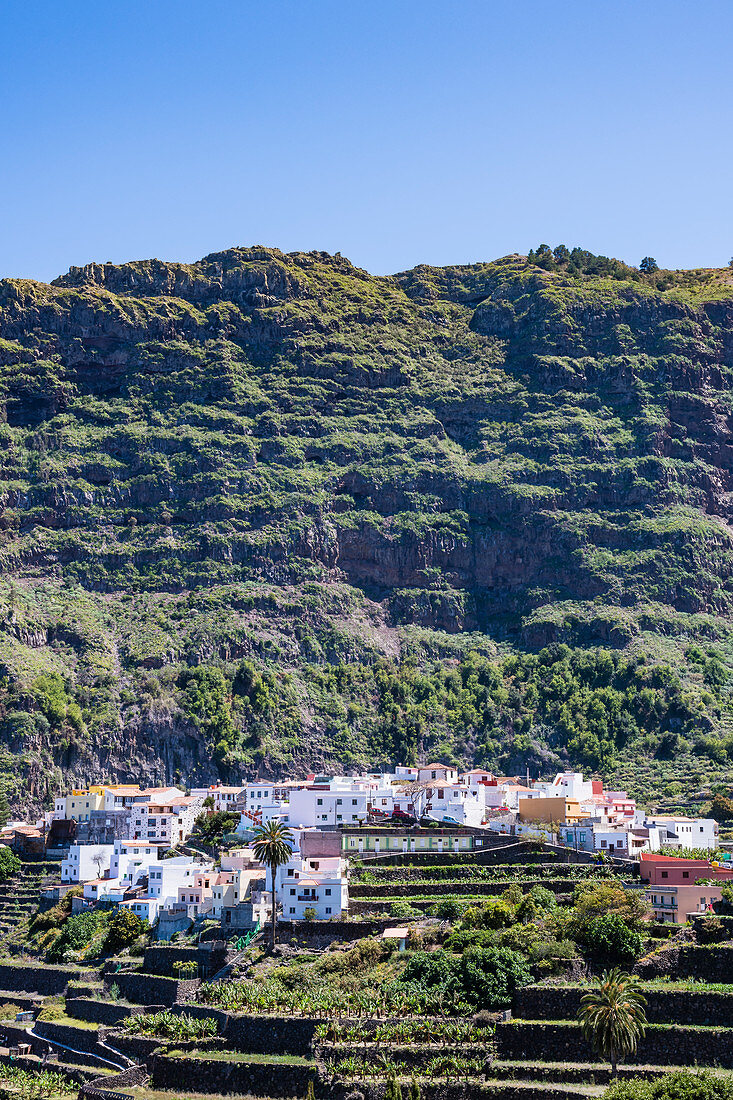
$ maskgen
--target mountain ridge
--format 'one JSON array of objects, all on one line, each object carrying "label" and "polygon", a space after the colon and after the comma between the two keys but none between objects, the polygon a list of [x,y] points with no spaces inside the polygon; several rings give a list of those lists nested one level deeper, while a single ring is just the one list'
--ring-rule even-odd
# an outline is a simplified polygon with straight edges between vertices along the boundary
[{"label": "mountain ridge", "polygon": [[[188,265],[155,260],[76,267],[50,284],[0,280],[0,399],[4,412],[0,531],[1,768],[11,797],[41,799],[60,783],[138,768],[144,776],[216,778],[292,766],[331,765],[439,751],[489,766],[574,764],[609,771],[637,739],[652,738],[652,755],[677,739],[671,765],[711,760],[727,775],[728,676],[733,579],[730,376],[733,368],[733,271],[646,272],[576,249],[509,255],[496,261],[371,276],[342,257],[256,247],[225,250]],[[627,686],[668,667],[672,685],[638,687],[665,695],[651,719],[637,713]],[[548,696],[527,694],[541,666],[568,680],[565,718]],[[480,688],[464,716],[453,703],[475,678]],[[595,662],[599,646],[611,648],[615,672]]]}]

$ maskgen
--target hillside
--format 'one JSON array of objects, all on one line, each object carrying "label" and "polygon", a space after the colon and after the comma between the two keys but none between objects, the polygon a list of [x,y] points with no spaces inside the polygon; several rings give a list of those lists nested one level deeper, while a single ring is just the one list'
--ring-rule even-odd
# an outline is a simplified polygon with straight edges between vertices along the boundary
[{"label": "hillside", "polygon": [[39,802],[61,784],[138,773],[146,779],[222,777],[440,755],[504,769],[551,769],[563,762],[624,776],[631,786],[674,797],[733,774],[733,727],[728,700],[733,612],[732,464],[733,270],[640,272],[583,252],[533,253],[465,267],[416,269],[388,278],[371,276],[339,256],[238,247],[189,265],[152,261],[74,268],[50,285],[11,279],[0,281],[0,703],[1,779],[15,803]]}]

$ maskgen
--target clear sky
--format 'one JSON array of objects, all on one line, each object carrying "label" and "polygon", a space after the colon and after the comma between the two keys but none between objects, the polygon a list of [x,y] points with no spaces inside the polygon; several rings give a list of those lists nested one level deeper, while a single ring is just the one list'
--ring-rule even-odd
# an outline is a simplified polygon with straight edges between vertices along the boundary
[{"label": "clear sky", "polygon": [[439,264],[489,259],[544,243],[577,245],[635,263],[647,253],[667,267],[723,266],[733,254],[733,2],[727,0],[140,0],[0,0],[0,274],[48,279],[85,262],[151,257],[188,261],[239,243],[339,252],[375,273],[393,272],[424,262]]}]

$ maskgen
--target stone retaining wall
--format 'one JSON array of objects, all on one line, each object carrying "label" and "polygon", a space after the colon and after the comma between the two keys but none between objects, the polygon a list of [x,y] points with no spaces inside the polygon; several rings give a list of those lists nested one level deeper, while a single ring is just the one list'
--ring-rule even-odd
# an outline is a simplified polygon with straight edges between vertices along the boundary
[{"label": "stone retaining wall", "polygon": [[153,946],[145,949],[143,960],[143,970],[151,974],[165,976],[175,976],[172,968],[174,962],[181,962],[192,961],[198,965],[199,955],[197,947]]},{"label": "stone retaining wall", "polygon": [[[680,1024],[733,1026],[733,990],[729,993],[709,991],[651,989],[643,991],[647,1001],[646,1015],[650,1023],[675,1023]],[[518,1016],[530,1020],[574,1020],[582,995],[589,990],[590,986],[529,986],[516,992],[513,1002],[513,1012]]]},{"label": "stone retaining wall", "polygon": [[315,1080],[316,1072],[315,1065],[258,1064],[201,1058],[187,1059],[158,1054],[151,1058],[152,1087],[156,1089],[177,1090],[189,1092],[250,1095],[267,1097],[288,1098],[306,1095],[309,1080]]},{"label": "stone retaining wall", "polygon": [[129,1005],[109,1000],[105,1001],[89,998],[66,998],[66,1011],[69,1016],[89,1022],[113,1026],[128,1016],[142,1013],[143,1009],[140,1005]]},{"label": "stone retaining wall", "polygon": [[350,910],[354,909],[354,900],[366,897],[388,900],[399,897],[410,898],[413,893],[428,895],[434,893],[437,901],[441,895],[499,896],[510,887],[517,885],[526,890],[535,884],[543,886],[557,894],[571,893],[579,880],[558,878],[543,878],[539,876],[535,879],[495,881],[437,880],[422,881],[419,886],[413,883],[388,883],[376,885],[354,883],[350,888]]},{"label": "stone retaining wall", "polygon": [[[76,1028],[65,1024],[61,1024],[51,1021],[37,1020],[33,1028],[37,1035],[73,1048],[90,1053],[99,1054],[98,1045],[98,1033],[96,1029]],[[102,1053],[102,1058],[107,1056]]]},{"label": "stone retaining wall", "polygon": [[[306,942],[310,944],[321,940],[329,942],[342,941],[351,942],[382,931],[387,927],[395,924],[394,920],[381,920],[343,921],[337,920],[329,921],[295,922],[279,920],[277,927],[278,942],[282,944],[289,943],[292,938],[297,939],[299,943]],[[268,936],[269,928],[265,928],[264,935]]]},{"label": "stone retaining wall", "polygon": [[[720,1066],[724,1068],[733,1068],[733,1030],[716,1027],[705,1027],[650,1025],[635,1054],[625,1060],[631,1064]],[[510,1021],[498,1023],[496,1031],[497,1057],[502,1060],[569,1061],[595,1062],[597,1057],[583,1036],[579,1025],[570,1022],[546,1023]]]},{"label": "stone retaining wall", "polygon": [[169,1006],[193,994],[200,984],[197,979],[183,981],[173,978],[147,974],[136,971],[120,971],[110,976],[110,981],[117,985],[123,998],[137,1004]]},{"label": "stone retaining wall", "polygon": [[52,967],[37,964],[32,966],[15,964],[0,964],[0,990],[34,992],[46,995],[56,995],[64,992],[70,980],[93,981],[98,977],[97,972],[76,970],[72,968]]},{"label": "stone retaining wall", "polygon": [[669,947],[650,957],[639,961],[634,968],[634,972],[645,978],[650,978],[667,975],[673,978],[693,978],[714,983],[733,983],[733,947],[716,945],[710,946],[686,945],[678,947]]},{"label": "stone retaining wall", "polygon": [[83,1085],[78,1097],[98,1097],[107,1100],[129,1100],[129,1093],[118,1091],[145,1084],[149,1078],[149,1073],[146,1066],[135,1066],[122,1071],[118,1074],[98,1076]]},{"label": "stone retaining wall", "polygon": [[320,1021],[313,1019],[289,1018],[262,1016],[231,1016],[225,1033],[228,1044],[240,1051],[264,1054],[290,1054],[307,1055],[311,1053],[315,1031]]},{"label": "stone retaining wall", "polygon": [[124,1054],[136,1060],[145,1060],[167,1041],[159,1037],[148,1037],[131,1034],[123,1030],[101,1028],[99,1034],[100,1040],[119,1050]]}]

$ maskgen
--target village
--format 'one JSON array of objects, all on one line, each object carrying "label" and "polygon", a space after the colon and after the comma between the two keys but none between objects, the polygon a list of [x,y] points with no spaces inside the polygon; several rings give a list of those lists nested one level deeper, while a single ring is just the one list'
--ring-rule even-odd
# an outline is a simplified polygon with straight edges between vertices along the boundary
[{"label": "village", "polygon": [[[5,1081],[30,1090],[27,1100],[57,1100],[77,1092],[81,1100],[219,1100],[224,1097],[395,1100],[409,1089],[410,1100],[464,1100],[469,1096],[515,1100],[546,1094],[556,1100],[614,1096],[614,1082],[674,1081],[696,1062],[714,1089],[733,1068],[733,860],[713,818],[646,812],[626,793],[572,771],[534,780],[437,763],[357,775],[317,775],[202,787],[99,783],[58,796],[37,821],[7,823],[0,834],[0,1061]],[[623,1065],[582,1026],[582,1004],[600,981],[638,989],[649,1012]]]},{"label": "village", "polygon": [[100,907],[126,908],[153,927],[160,941],[199,929],[204,922],[218,921],[224,934],[252,932],[272,917],[273,873],[256,859],[250,843],[257,827],[278,821],[290,831],[292,855],[275,873],[275,901],[282,918],[292,922],[341,920],[349,916],[349,861],[381,855],[478,852],[497,836],[531,839],[561,850],[627,865],[629,876],[640,866],[649,908],[659,921],[682,923],[692,914],[708,911],[721,897],[721,884],[733,880],[733,861],[726,851],[718,859],[679,863],[674,854],[718,850],[718,825],[713,819],[649,814],[623,791],[604,790],[603,783],[569,771],[546,781],[497,776],[477,768],[462,774],[447,764],[433,763],[420,767],[396,766],[393,772],[352,776],[316,775],[183,790],[174,786],[146,789],[134,784],[96,784],[56,798],[54,808],[32,824],[16,822],[4,826],[0,841],[19,855],[58,861],[58,882],[45,887],[42,902],[57,902],[75,886],[72,913]]}]

